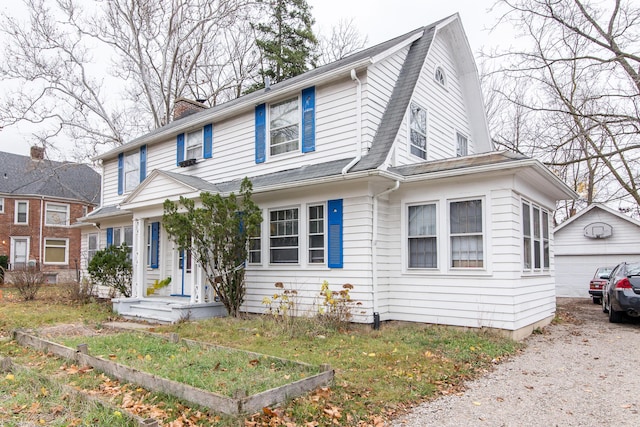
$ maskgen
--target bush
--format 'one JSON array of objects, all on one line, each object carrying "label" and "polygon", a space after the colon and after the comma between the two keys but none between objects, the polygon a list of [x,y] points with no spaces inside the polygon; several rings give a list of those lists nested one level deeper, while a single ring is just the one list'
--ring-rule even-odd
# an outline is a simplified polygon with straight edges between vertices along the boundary
[{"label": "bush", "polygon": [[126,297],[131,297],[132,265],[130,257],[131,249],[124,243],[120,246],[110,246],[101,251],[97,251],[91,260],[88,266],[88,272],[93,283],[108,287],[112,290],[112,295],[119,294]]},{"label": "bush", "polygon": [[352,310],[354,306],[362,304],[352,300],[349,292],[354,286],[350,284],[344,284],[341,290],[337,291],[330,290],[328,282],[324,281],[321,287],[320,296],[322,298],[318,312],[318,318],[321,323],[330,328],[343,329],[348,327],[352,316]]},{"label": "bush", "polygon": [[5,272],[8,268],[8,264],[9,258],[7,255],[0,255],[0,284],[4,284],[4,276]]},{"label": "bush", "polygon": [[39,290],[45,282],[45,276],[37,267],[31,266],[24,266],[26,267],[12,271],[12,279],[14,287],[15,287],[20,295],[25,301],[34,300]]},{"label": "bush", "polygon": [[63,284],[61,287],[65,293],[69,300],[83,304],[87,304],[93,300],[94,292],[94,286],[89,279],[84,278],[80,281],[74,281]]}]

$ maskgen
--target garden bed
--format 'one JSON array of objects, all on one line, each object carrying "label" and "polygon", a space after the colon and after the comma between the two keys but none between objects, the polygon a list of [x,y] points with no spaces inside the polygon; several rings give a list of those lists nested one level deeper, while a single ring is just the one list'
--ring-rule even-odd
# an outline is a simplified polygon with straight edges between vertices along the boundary
[{"label": "garden bed", "polygon": [[141,332],[131,332],[57,335],[55,342],[21,331],[14,331],[14,337],[19,344],[55,354],[83,366],[90,366],[112,377],[138,384],[151,390],[164,392],[222,413],[234,415],[256,411],[269,406],[276,405],[330,383],[335,372],[327,365],[317,366],[178,338],[177,334],[164,335]]}]

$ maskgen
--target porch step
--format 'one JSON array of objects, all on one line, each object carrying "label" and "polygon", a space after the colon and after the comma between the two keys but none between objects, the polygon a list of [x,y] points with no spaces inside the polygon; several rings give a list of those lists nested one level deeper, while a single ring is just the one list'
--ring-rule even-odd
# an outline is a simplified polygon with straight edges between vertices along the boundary
[{"label": "porch step", "polygon": [[173,297],[161,298],[152,297],[150,298],[116,298],[112,300],[114,311],[123,317],[128,319],[146,321],[160,323],[174,323],[188,319],[192,320],[201,319],[209,317],[218,317],[226,315],[226,310],[221,303],[206,303],[194,304],[185,298],[171,298]]}]

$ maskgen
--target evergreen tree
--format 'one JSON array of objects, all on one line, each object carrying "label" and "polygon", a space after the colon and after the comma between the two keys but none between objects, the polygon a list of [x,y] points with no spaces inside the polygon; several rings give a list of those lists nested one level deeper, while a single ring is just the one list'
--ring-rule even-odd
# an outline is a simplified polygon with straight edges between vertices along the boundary
[{"label": "evergreen tree", "polygon": [[263,3],[267,18],[265,22],[255,25],[256,35],[256,43],[261,52],[263,63],[261,72],[262,83],[255,85],[254,90],[264,87],[267,77],[273,84],[303,73],[309,69],[315,67],[318,41],[312,30],[312,26],[315,21],[306,0],[258,0]]}]

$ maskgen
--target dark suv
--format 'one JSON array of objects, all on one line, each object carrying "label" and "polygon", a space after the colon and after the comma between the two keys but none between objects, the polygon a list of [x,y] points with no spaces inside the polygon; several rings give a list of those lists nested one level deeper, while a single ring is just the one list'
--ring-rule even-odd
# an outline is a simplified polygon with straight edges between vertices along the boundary
[{"label": "dark suv", "polygon": [[640,262],[636,262],[628,263],[624,262],[616,266],[611,273],[609,278],[603,290],[602,305],[603,312],[608,313],[610,322],[615,323],[622,321],[625,313],[630,316],[635,317],[640,317]]}]

